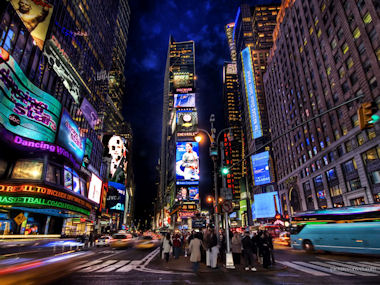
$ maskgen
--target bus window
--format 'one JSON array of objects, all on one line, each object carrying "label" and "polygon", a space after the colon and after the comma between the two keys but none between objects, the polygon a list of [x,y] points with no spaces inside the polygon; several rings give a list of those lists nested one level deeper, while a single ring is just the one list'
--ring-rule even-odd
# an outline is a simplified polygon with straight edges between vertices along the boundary
[{"label": "bus window", "polygon": [[305,226],[305,224],[301,224],[299,225],[292,225],[292,227],[290,229],[290,233],[294,235],[298,234]]}]

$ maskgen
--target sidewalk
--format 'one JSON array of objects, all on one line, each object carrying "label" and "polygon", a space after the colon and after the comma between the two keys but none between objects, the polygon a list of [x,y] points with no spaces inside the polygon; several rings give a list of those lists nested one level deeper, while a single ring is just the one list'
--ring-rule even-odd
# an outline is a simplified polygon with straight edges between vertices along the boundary
[{"label": "sidewalk", "polygon": [[[160,255],[158,254],[154,260],[150,263],[148,267],[154,269],[170,271],[185,272],[192,272],[192,264],[189,256],[185,257],[182,254],[178,259],[174,259],[174,257],[170,256],[169,262],[162,260]],[[207,267],[205,263],[201,262],[199,268],[199,273],[225,272],[244,272],[251,273],[249,272],[255,273],[251,271],[245,271],[244,268],[245,268],[244,263],[240,265],[235,265],[235,269],[227,269],[219,260],[217,269],[212,269]],[[256,272],[268,272],[281,271],[287,268],[287,267],[280,264],[275,264],[267,269],[263,268],[262,265],[256,263],[255,266],[257,270]]]}]

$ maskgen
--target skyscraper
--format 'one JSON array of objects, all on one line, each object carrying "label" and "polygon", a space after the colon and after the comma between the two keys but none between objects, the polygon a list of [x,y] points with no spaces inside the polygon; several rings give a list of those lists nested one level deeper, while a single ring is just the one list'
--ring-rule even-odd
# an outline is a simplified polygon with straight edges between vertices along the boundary
[{"label": "skyscraper", "polygon": [[[358,125],[357,110],[361,102],[375,102],[378,106],[380,102],[380,90],[378,84],[380,77],[380,44],[378,30],[375,25],[379,22],[378,5],[376,10],[374,1],[328,1],[283,1],[274,36],[274,45],[271,51],[267,72],[264,77],[265,89],[270,115],[270,124],[273,137],[277,137],[294,127],[300,126],[273,142],[273,150],[276,163],[279,189],[284,210],[290,214],[297,211],[365,204],[380,202],[378,185],[380,172],[379,159],[379,132],[373,128],[361,131]],[[318,116],[327,110],[327,114]]]},{"label": "skyscraper", "polygon": [[199,195],[199,168],[198,143],[194,141],[194,137],[197,132],[197,118],[195,90],[195,64],[194,41],[177,42],[170,36],[168,51],[164,83],[162,131],[162,139],[160,161],[160,174],[159,199],[161,214],[161,227],[175,227],[177,220],[186,220],[191,216],[185,216],[180,209],[194,210],[198,207]]}]

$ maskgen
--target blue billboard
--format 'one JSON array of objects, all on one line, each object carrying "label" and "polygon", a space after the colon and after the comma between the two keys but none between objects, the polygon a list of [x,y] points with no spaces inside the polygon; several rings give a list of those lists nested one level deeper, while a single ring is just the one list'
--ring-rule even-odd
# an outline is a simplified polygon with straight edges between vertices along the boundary
[{"label": "blue billboard", "polygon": [[270,152],[267,151],[260,153],[251,156],[251,160],[254,179],[255,186],[262,185],[272,182],[271,181],[269,166],[269,153]]},{"label": "blue billboard", "polygon": [[68,151],[73,154],[73,155],[78,162],[81,163],[83,159],[85,147],[85,140],[80,136],[80,132],[78,127],[72,119],[67,111],[63,109],[57,140],[57,144],[63,147]]},{"label": "blue billboard", "polygon": [[199,182],[199,146],[197,142],[176,142],[176,174],[177,184],[198,184],[193,182]]},{"label": "blue billboard", "polygon": [[251,124],[251,129],[252,135],[254,139],[261,137],[263,135],[261,127],[258,102],[257,99],[255,87],[255,81],[252,62],[251,53],[250,47],[246,47],[241,53],[242,60],[244,73],[245,91],[246,91],[247,103],[249,111],[250,120]]},{"label": "blue billboard", "polygon": [[112,211],[123,211],[125,210],[125,206],[126,188],[124,184],[109,181],[108,183],[108,187],[109,189],[113,188],[116,189],[119,195],[119,199],[118,203],[114,206],[109,209]]},{"label": "blue billboard", "polygon": [[282,214],[281,210],[278,193],[276,192],[268,192],[270,193],[255,194],[254,197],[254,202],[252,205],[252,217],[253,219],[262,218],[274,218],[277,213]]}]

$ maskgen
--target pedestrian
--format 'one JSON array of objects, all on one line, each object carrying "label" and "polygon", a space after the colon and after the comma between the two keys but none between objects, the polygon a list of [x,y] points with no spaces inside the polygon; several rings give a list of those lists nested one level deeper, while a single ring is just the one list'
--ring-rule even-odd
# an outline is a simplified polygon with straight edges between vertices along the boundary
[{"label": "pedestrian", "polygon": [[264,268],[268,268],[271,264],[270,245],[270,236],[268,232],[266,230],[262,235],[262,246],[263,262],[263,266]]},{"label": "pedestrian", "polygon": [[211,239],[210,241],[211,237],[212,230],[210,227],[205,233],[203,239],[203,241],[206,253],[206,265],[207,267],[211,267],[211,257],[210,259],[211,245],[210,247]]},{"label": "pedestrian", "polygon": [[174,238],[173,239],[173,251],[175,259],[178,259],[180,254],[182,243],[181,245],[181,240],[178,234],[175,234]]},{"label": "pedestrian", "polygon": [[210,254],[209,252],[210,260],[210,265],[212,269],[217,269],[217,262],[219,250],[217,238],[215,231],[212,230],[211,233],[209,245]]},{"label": "pedestrian", "polygon": [[269,247],[270,254],[270,258],[271,264],[275,265],[274,253],[273,240],[272,236],[268,231],[268,236],[267,236]]},{"label": "pedestrian", "polygon": [[241,257],[242,249],[241,237],[239,233],[237,232],[235,232],[232,238],[231,245],[231,249],[233,257],[233,260],[235,265],[240,265],[240,261]]},{"label": "pedestrian", "polygon": [[259,231],[256,238],[256,243],[258,255],[257,257],[260,264],[263,264],[263,249],[264,233],[263,231]]},{"label": "pedestrian", "polygon": [[170,236],[170,233],[167,233],[164,239],[163,238],[162,251],[163,256],[165,259],[167,263],[169,260],[169,255],[171,250],[172,244]]},{"label": "pedestrian", "polygon": [[90,232],[89,239],[90,247],[93,247],[94,245],[94,233],[92,232]]},{"label": "pedestrian", "polygon": [[192,267],[194,272],[198,272],[199,267],[199,263],[201,259],[201,250],[202,242],[200,238],[199,233],[196,233],[193,237],[193,238],[190,242],[189,246],[190,258],[190,263],[191,261],[193,265]]},{"label": "pedestrian", "polygon": [[245,235],[241,242],[242,242],[243,252],[243,254],[245,262],[245,270],[249,270],[256,271],[256,269],[254,266],[254,262],[252,250],[253,249],[252,242],[249,231],[245,231]]}]

